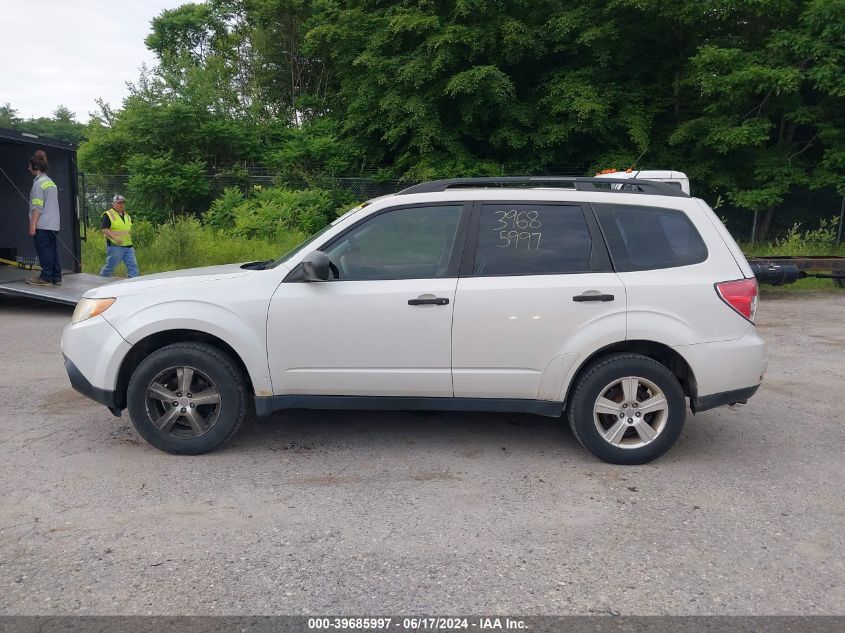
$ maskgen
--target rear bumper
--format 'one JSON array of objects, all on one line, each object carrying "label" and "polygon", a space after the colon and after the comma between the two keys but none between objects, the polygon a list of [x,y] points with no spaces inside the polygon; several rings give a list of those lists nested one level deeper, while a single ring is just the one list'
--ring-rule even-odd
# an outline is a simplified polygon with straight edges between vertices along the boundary
[{"label": "rear bumper", "polygon": [[695,378],[697,399],[704,404],[710,399],[717,402],[727,399],[724,403],[742,400],[747,397],[724,396],[722,395],[756,388],[762,381],[768,365],[767,345],[759,336],[753,326],[749,326],[747,332],[740,339],[673,347],[687,362]]},{"label": "rear bumper", "polygon": [[744,403],[756,393],[760,386],[759,384],[751,387],[723,392],[692,398],[690,402],[690,407],[694,414],[721,406],[739,403]]},{"label": "rear bumper", "polygon": [[118,406],[115,391],[98,388],[92,385],[70,359],[64,356],[64,363],[71,385],[75,390],[89,398],[109,408],[115,415],[119,415],[122,407]]}]

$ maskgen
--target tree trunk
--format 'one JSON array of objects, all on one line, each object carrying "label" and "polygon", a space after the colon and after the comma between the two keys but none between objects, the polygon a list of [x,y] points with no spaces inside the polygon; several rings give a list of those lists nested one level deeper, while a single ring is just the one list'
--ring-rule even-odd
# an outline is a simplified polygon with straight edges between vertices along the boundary
[{"label": "tree trunk", "polygon": [[773,208],[768,208],[762,214],[762,218],[757,233],[757,240],[760,242],[765,242],[767,238],[774,210]]}]

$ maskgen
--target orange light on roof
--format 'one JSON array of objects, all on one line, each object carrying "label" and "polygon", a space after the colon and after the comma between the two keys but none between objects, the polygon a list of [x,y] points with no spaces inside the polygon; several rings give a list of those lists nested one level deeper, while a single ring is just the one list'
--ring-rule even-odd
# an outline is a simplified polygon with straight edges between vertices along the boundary
[{"label": "orange light on roof", "polygon": [[626,173],[632,173],[632,168],[628,168],[627,170],[626,168]]}]

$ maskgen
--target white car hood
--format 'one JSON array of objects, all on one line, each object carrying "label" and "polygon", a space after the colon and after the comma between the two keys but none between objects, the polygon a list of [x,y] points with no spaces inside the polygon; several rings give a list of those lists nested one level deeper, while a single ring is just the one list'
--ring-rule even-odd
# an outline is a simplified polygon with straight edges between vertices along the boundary
[{"label": "white car hood", "polygon": [[189,285],[250,275],[255,273],[255,269],[243,269],[240,264],[221,265],[173,271],[140,276],[135,278],[118,281],[101,286],[85,293],[84,297],[106,297],[123,296],[141,293],[153,288],[171,287]]}]

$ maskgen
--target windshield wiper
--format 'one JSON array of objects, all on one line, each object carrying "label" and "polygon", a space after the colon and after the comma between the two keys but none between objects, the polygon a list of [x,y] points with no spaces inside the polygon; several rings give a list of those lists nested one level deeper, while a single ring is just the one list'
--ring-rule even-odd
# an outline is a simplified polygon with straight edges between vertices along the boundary
[{"label": "windshield wiper", "polygon": [[241,266],[242,269],[265,270],[267,266],[267,264],[271,263],[275,260],[270,259],[254,262],[246,263]]}]

